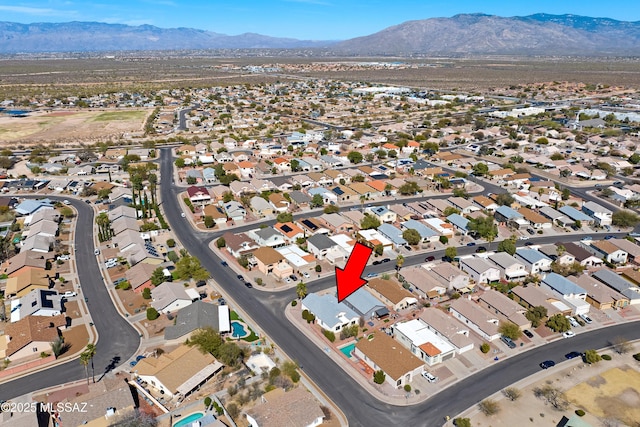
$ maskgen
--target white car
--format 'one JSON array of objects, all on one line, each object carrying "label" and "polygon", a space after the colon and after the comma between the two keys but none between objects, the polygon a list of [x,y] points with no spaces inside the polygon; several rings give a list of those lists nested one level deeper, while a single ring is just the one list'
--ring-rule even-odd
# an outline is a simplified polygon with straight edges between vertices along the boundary
[{"label": "white car", "polygon": [[518,239],[524,241],[524,240],[528,240],[530,238],[527,236],[522,236],[518,237]]},{"label": "white car", "polygon": [[285,283],[291,283],[291,279],[289,277],[285,277]]},{"label": "white car", "polygon": [[563,335],[564,338],[571,338],[575,336],[576,334],[572,331],[571,330],[564,332]]},{"label": "white car", "polygon": [[63,261],[70,260],[70,255],[59,255],[57,258],[57,260]]},{"label": "white car", "polygon": [[580,314],[579,316],[582,320],[588,324],[592,323],[592,320],[588,315],[584,314]]},{"label": "white car", "polygon": [[77,296],[77,293],[73,291],[66,291],[65,293],[64,291],[63,297],[69,298],[67,297],[73,297]]},{"label": "white car", "polygon": [[181,214],[182,219],[183,218],[187,217],[186,216],[186,215],[183,211]]},{"label": "white car", "polygon": [[100,249],[95,249],[94,251],[94,255],[96,255],[96,256],[100,254]]},{"label": "white car", "polygon": [[565,317],[567,318],[570,323],[572,327],[576,328],[580,326],[579,324],[572,316],[566,315]]},{"label": "white car", "polygon": [[69,200],[65,200],[64,199],[63,204],[68,205],[70,205],[71,204]]},{"label": "white car", "polygon": [[432,375],[431,373],[427,372],[422,372],[421,374],[427,381],[431,383],[435,383],[438,379],[438,377]]},{"label": "white car", "polygon": [[308,278],[310,278],[310,274],[307,272],[303,272],[302,275],[303,273],[303,277]]}]

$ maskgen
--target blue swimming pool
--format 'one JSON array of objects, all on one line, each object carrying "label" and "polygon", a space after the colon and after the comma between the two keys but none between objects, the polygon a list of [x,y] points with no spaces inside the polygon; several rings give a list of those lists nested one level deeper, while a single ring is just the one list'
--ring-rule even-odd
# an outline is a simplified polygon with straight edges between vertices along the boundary
[{"label": "blue swimming pool", "polygon": [[230,325],[232,329],[232,336],[240,338],[244,337],[249,334],[247,332],[242,324],[236,321],[231,321]]},{"label": "blue swimming pool", "polygon": [[174,424],[173,427],[181,427],[186,426],[195,421],[203,417],[204,415],[203,413],[199,412],[198,413],[194,413],[179,421]]},{"label": "blue swimming pool", "polygon": [[348,358],[352,357],[351,356],[351,353],[355,347],[356,345],[356,343],[354,342],[352,343],[340,348],[340,351]]}]

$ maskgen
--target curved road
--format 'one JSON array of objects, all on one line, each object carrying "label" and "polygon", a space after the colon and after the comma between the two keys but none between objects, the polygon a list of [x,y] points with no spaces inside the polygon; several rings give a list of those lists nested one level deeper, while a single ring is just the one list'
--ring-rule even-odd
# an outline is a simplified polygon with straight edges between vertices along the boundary
[{"label": "curved road", "polygon": [[[94,212],[92,208],[81,200],[68,198],[78,213],[75,234],[75,261],[81,286],[78,298],[88,297],[87,306],[98,334],[98,341],[96,345],[96,354],[93,361],[97,380],[104,373],[115,368],[130,358],[138,348],[140,341],[139,333],[116,311],[106,288],[94,253],[93,230]],[[37,390],[85,378],[84,368],[75,357],[74,359],[67,362],[0,385],[0,400],[5,400]],[[64,198],[48,197],[52,199],[62,200]],[[72,347],[71,352],[79,350]]]},{"label": "curved road", "polygon": [[[422,425],[433,426],[443,424],[445,415],[454,415],[472,406],[487,396],[521,379],[539,371],[538,365],[542,360],[553,359],[559,362],[568,351],[606,347],[613,336],[624,336],[629,339],[640,339],[640,330],[636,322],[623,324],[594,331],[581,333],[571,340],[560,340],[525,352],[477,373],[444,390],[421,404],[405,407],[390,405],[378,400],[364,390],[334,362],[303,334],[294,328],[284,316],[284,308],[292,300],[296,298],[295,289],[274,293],[248,289],[237,279],[234,271],[221,266],[221,260],[207,247],[210,241],[218,237],[220,233],[206,233],[194,231],[189,222],[180,216],[180,207],[177,200],[175,187],[167,185],[167,177],[172,176],[172,157],[167,149],[163,149],[161,156],[161,174],[165,182],[161,189],[165,215],[179,239],[191,255],[198,257],[224,291],[238,302],[264,332],[286,353],[304,367],[304,372],[341,408],[352,426]],[[328,277],[308,284],[309,291],[314,291],[334,286],[334,278]],[[425,255],[408,257],[405,265],[418,264]],[[563,236],[531,239],[543,243],[561,240]],[[368,272],[380,272],[390,267],[383,265],[367,267]],[[473,252],[475,247],[459,249],[461,254]],[[443,255],[441,250],[433,255]]]}]

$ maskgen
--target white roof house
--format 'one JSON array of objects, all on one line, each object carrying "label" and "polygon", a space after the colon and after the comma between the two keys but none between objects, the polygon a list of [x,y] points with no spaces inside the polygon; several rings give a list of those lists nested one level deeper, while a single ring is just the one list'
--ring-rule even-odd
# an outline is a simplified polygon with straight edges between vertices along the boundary
[{"label": "white roof house", "polygon": [[456,349],[447,339],[431,330],[425,322],[419,319],[414,319],[407,322],[397,323],[394,326],[394,337],[404,346],[408,349],[416,356],[431,366],[453,357],[455,357]]}]

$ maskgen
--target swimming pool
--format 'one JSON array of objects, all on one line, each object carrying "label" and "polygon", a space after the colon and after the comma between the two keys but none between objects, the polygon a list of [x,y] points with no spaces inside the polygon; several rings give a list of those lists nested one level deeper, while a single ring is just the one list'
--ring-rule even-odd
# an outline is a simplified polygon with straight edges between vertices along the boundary
[{"label": "swimming pool", "polygon": [[232,337],[238,338],[242,338],[248,335],[248,333],[245,328],[244,325],[237,321],[231,321],[230,325],[232,329]]},{"label": "swimming pool", "polygon": [[356,345],[356,343],[354,342],[340,348],[340,351],[348,358],[352,357],[351,356],[351,353],[355,347]]},{"label": "swimming pool", "polygon": [[194,421],[195,421],[203,417],[205,415],[201,412],[196,412],[198,413],[193,413],[186,417],[186,418],[182,419],[174,424],[173,427],[182,427],[187,426]]}]

